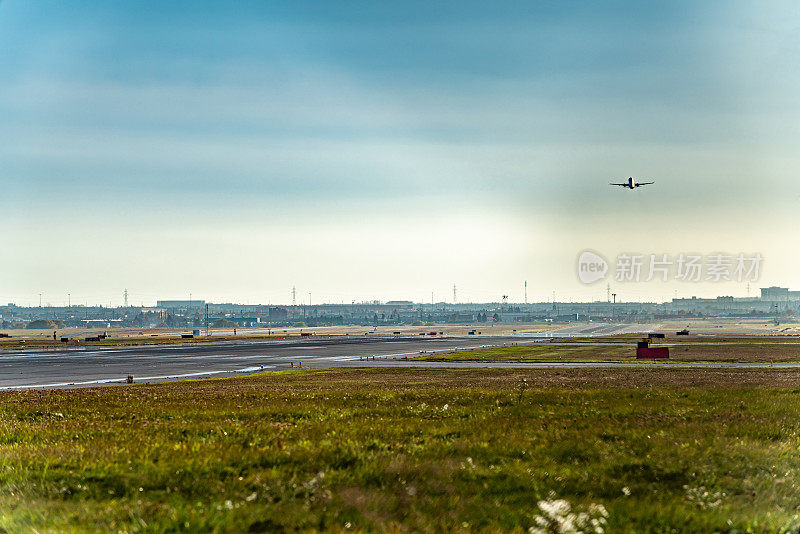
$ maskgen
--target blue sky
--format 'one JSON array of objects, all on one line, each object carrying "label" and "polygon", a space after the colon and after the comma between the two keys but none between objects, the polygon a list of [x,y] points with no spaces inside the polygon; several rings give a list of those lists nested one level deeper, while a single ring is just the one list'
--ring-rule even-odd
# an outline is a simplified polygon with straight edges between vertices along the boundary
[{"label": "blue sky", "polygon": [[[602,298],[606,287],[581,287],[570,270],[578,251],[590,247],[612,257],[619,252],[763,252],[765,260],[764,282],[800,285],[794,252],[788,250],[800,189],[796,183],[798,127],[798,7],[790,3],[696,2],[432,2],[378,3],[266,2],[47,2],[5,0],[0,5],[0,157],[4,195],[0,199],[7,235],[0,300],[32,303],[41,291],[57,304],[70,293],[87,302],[119,302],[124,287],[143,302],[190,293],[215,300],[286,302],[292,285],[332,302],[379,298],[446,298],[455,282],[465,300],[497,300],[503,293],[518,297],[525,279],[531,298]],[[741,286],[642,284],[617,289],[630,300],[693,294],[744,294]],[[656,179],[655,188],[633,192],[613,190],[604,184],[630,175]]]}]

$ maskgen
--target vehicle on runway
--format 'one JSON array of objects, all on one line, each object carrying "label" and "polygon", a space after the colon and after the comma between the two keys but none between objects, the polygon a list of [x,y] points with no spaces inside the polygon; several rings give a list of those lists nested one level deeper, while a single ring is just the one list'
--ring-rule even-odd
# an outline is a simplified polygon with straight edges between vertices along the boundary
[{"label": "vehicle on runway", "polygon": [[633,190],[634,189],[646,185],[650,185],[656,182],[635,182],[633,178],[629,177],[627,182],[621,183],[610,183],[609,185],[619,186]]}]

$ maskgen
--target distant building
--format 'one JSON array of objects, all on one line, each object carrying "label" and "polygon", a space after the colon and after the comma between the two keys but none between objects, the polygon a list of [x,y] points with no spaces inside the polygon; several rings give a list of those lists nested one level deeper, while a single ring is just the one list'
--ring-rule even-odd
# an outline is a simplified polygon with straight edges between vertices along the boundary
[{"label": "distant building", "polygon": [[800,291],[791,291],[787,288],[775,286],[765,288],[761,288],[761,300],[776,301],[800,300]]},{"label": "distant building", "polygon": [[253,327],[258,326],[261,322],[260,317],[229,317],[228,320],[236,323],[240,327]]},{"label": "distant building", "polygon": [[272,322],[283,321],[287,320],[288,316],[288,311],[286,308],[274,307],[270,307],[268,311],[268,319]]},{"label": "distant building", "polygon": [[189,309],[204,308],[207,303],[203,300],[157,300],[157,308],[168,309],[179,309],[184,310]]}]

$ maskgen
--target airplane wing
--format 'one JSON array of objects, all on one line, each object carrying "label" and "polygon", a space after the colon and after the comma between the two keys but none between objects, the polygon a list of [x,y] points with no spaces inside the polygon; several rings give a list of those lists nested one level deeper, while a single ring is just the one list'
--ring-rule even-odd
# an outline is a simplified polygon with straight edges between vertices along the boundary
[{"label": "airplane wing", "polygon": [[637,183],[636,186],[640,186],[653,184],[656,182],[639,182],[641,183]]},{"label": "airplane wing", "polygon": [[609,185],[619,186],[628,187],[629,187],[629,184],[627,183],[609,183]]}]

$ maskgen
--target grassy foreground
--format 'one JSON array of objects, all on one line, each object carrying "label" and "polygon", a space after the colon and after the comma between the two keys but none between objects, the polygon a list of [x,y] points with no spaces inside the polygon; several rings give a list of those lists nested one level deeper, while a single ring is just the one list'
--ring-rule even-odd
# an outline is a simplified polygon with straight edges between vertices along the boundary
[{"label": "grassy foreground", "polygon": [[591,361],[618,361],[631,360],[635,352],[635,343],[628,345],[617,344],[593,345],[585,345],[561,343],[544,343],[538,344],[491,348],[478,350],[462,350],[449,353],[439,353],[422,355],[413,359],[428,361],[485,362],[500,362],[525,363],[563,361],[568,362]]},{"label": "grassy foreground", "polygon": [[69,390],[0,393],[0,528],[7,532],[93,531],[150,532],[204,531],[259,532],[290,530],[371,531],[526,531],[534,525],[553,532],[559,519],[591,522],[609,532],[797,532],[800,501],[800,372],[785,370],[447,370],[381,369],[269,374],[243,378]]},{"label": "grassy foreground", "polygon": [[[458,351],[420,356],[414,359],[432,361],[514,362],[539,362],[543,363],[556,361],[569,362],[596,361],[614,362],[635,360],[636,339],[628,341],[602,341],[595,343],[562,342],[502,347],[471,351]],[[791,342],[780,341],[774,342],[765,342],[759,338],[747,340],[725,341],[709,343],[681,343],[669,346],[670,354],[669,361],[686,362],[800,362],[800,344],[795,339]],[[663,346],[657,343],[652,346]]]}]

